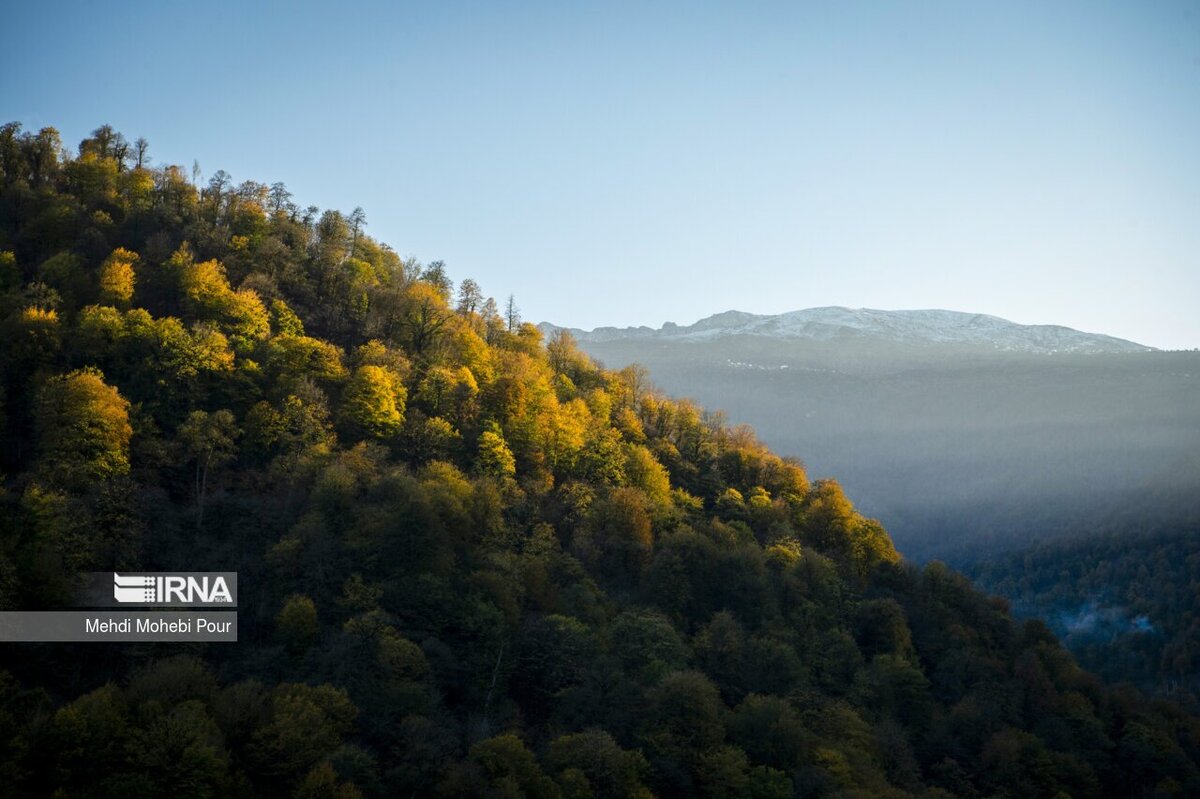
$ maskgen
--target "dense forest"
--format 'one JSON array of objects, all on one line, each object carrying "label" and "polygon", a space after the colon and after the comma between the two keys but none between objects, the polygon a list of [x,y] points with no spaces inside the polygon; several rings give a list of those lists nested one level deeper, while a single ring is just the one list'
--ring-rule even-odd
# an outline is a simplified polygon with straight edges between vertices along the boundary
[{"label": "dense forest", "polygon": [[498,304],[469,279],[453,287],[443,264],[404,259],[366,234],[366,215],[298,206],[284,187],[152,166],[147,145],[102,126],[70,153],[52,128],[30,133],[13,124],[0,128],[0,313],[4,335],[0,539],[0,606],[9,610],[68,606],[73,577],[84,570],[238,570],[240,640],[235,644],[9,644],[0,649],[0,783],[6,796],[467,796],[488,797],[1179,796],[1200,794],[1200,721],[1173,704],[1107,685],[1080,668],[1043,622],[1015,622],[1005,607],[938,562],[919,569],[901,560],[880,523],[860,516],[834,480],[810,481],[800,463],[772,455],[749,430],[656,392],[641,369],[601,370],[563,334],[544,342],[511,300]]},{"label": "dense forest", "polygon": [[1059,543],[1041,545],[1022,552],[983,563],[971,572],[984,588],[1009,597],[1017,614],[1044,618],[1086,668],[1111,681],[1130,681],[1149,692],[1172,696],[1195,712],[1200,708],[1200,580],[1200,553],[1195,526],[1138,532],[1105,533]]}]

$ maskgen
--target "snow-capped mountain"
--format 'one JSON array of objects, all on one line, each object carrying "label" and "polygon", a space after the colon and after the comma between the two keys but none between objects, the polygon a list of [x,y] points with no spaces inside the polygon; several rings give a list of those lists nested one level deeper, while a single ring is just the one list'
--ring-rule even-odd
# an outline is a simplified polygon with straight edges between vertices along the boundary
[{"label": "snow-capped mountain", "polygon": [[[667,321],[661,328],[637,327],[623,328],[603,327],[590,331],[568,329],[582,343],[598,343],[622,340],[707,341],[737,336],[829,342],[872,339],[912,345],[961,345],[1012,352],[1048,353],[1059,352],[1087,353],[1148,351],[1154,348],[1110,336],[1087,333],[1058,325],[1023,325],[994,316],[943,310],[887,310],[820,307],[773,315],[762,315],[733,311],[716,314],[685,327]],[[549,333],[559,328],[550,324],[542,324],[543,331]]]}]

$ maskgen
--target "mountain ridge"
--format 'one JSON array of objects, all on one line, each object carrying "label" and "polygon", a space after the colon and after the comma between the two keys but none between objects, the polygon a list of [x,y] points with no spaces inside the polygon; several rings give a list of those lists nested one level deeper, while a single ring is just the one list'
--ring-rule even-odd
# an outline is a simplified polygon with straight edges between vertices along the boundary
[{"label": "mountain ridge", "polygon": [[1099,353],[1155,351],[1153,347],[1108,335],[1084,332],[1060,325],[1024,325],[992,315],[939,309],[893,310],[823,306],[775,314],[756,314],[735,310],[718,313],[686,326],[667,321],[658,329],[645,326],[619,328],[606,326],[587,331],[544,322],[538,326],[546,335],[565,328],[580,342],[597,343],[627,339],[651,339],[677,341],[699,341],[736,336],[819,341],[884,339],[906,344],[929,345],[959,345],[1010,352],[1051,353]]}]

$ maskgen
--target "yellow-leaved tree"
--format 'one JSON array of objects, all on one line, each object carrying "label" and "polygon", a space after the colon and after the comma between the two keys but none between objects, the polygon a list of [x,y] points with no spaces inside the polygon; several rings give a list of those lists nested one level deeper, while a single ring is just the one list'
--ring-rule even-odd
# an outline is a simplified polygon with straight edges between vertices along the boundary
[{"label": "yellow-leaved tree", "polygon": [[116,248],[101,265],[99,276],[100,298],[103,303],[120,308],[127,307],[133,296],[136,281],[134,265],[139,259],[138,254],[123,248]]},{"label": "yellow-leaved tree", "polygon": [[343,426],[351,437],[386,439],[398,434],[403,423],[407,398],[407,391],[396,372],[382,366],[364,365],[356,369],[343,394],[340,417]]},{"label": "yellow-leaved tree", "polygon": [[476,465],[477,470],[482,474],[499,478],[510,478],[514,476],[516,471],[515,459],[498,425],[493,422],[484,431],[479,438]]}]

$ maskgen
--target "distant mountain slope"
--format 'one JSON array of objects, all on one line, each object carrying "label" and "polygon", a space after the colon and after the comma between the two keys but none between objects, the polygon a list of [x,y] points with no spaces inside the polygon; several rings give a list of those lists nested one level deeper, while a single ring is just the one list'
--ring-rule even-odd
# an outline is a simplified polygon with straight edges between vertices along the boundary
[{"label": "distant mountain slope", "polygon": [[[667,322],[659,329],[644,327],[623,328],[603,327],[590,331],[569,329],[580,342],[605,342],[623,339],[671,341],[700,341],[733,336],[750,336],[781,339],[796,339],[827,342],[854,339],[880,339],[899,344],[953,344],[1010,352],[1047,353],[1111,353],[1148,351],[1154,348],[1106,335],[1086,333],[1058,325],[1023,325],[990,315],[943,310],[898,310],[854,309],[837,306],[812,308],[775,315],[759,315],[736,311],[718,313],[686,327]],[[554,325],[544,324],[543,331],[558,329]]]}]

